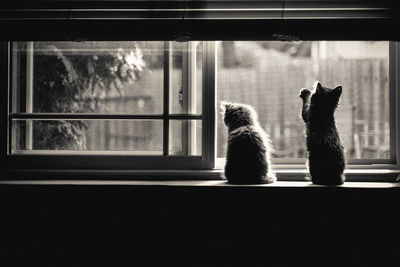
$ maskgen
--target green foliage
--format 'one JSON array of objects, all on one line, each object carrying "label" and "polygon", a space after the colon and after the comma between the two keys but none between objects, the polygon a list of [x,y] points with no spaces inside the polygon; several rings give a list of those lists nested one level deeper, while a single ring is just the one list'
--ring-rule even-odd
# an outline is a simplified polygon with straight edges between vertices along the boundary
[{"label": "green foliage", "polygon": [[[141,51],[136,43],[132,43],[130,48],[123,48],[107,47],[108,43],[92,42],[83,43],[63,42],[44,43],[38,42],[35,48],[36,53],[34,59],[34,112],[57,113],[88,113],[95,112],[101,107],[103,98],[113,89],[122,94],[121,87],[123,83],[132,82],[139,78],[139,73],[144,69],[144,63]],[[36,121],[34,125],[34,149],[86,149],[86,140],[83,132],[87,126],[81,121]]]}]

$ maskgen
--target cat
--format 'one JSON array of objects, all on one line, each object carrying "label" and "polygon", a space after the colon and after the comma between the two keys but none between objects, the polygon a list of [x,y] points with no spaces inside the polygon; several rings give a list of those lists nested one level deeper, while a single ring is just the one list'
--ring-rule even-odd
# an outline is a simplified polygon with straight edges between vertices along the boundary
[{"label": "cat", "polygon": [[222,101],[220,107],[222,116],[225,124],[228,128],[228,141],[226,154],[225,173],[228,183],[235,184],[258,184],[271,183],[276,181],[275,174],[271,171],[270,154],[271,148],[269,138],[266,132],[259,125],[257,113],[250,105]]},{"label": "cat", "polygon": [[343,173],[346,165],[345,161],[344,150],[340,137],[335,124],[334,113],[338,105],[342,90],[341,86],[331,89],[324,87],[317,81],[314,86],[313,94],[309,89],[302,89],[300,93],[303,102],[302,109],[302,117],[306,125],[306,140],[308,155],[308,167],[312,183],[322,185],[340,185],[344,183],[345,178]]}]

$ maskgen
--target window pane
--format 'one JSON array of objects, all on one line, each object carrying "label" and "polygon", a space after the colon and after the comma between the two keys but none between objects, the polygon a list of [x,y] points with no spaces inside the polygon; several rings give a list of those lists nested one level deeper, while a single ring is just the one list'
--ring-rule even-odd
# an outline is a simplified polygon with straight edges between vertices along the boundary
[{"label": "window pane", "polygon": [[178,42],[170,42],[172,51],[172,61],[170,65],[173,69],[170,69],[170,113],[183,113],[184,106],[183,95],[182,97],[183,91],[183,74],[182,70],[184,62],[183,61],[183,50],[186,43]]},{"label": "window pane", "polygon": [[202,121],[198,120],[170,120],[169,147],[169,153],[173,155],[202,155]]},{"label": "window pane", "polygon": [[185,43],[172,42],[172,66],[171,77],[170,100],[170,114],[201,114],[202,110],[202,42],[196,41],[192,42],[183,42]]},{"label": "window pane", "polygon": [[93,151],[126,151],[137,152],[141,154],[162,154],[163,126],[162,120],[62,120],[14,120],[12,126],[13,133],[12,144],[12,148],[13,152],[23,152],[29,150],[60,150]]},{"label": "window pane", "polygon": [[197,42],[196,45],[196,76],[195,74],[196,80],[196,108],[194,109],[197,114],[201,114],[202,112],[202,89],[203,69],[202,71],[203,65],[203,42]]},{"label": "window pane", "polygon": [[43,41],[39,42],[14,42],[12,55],[13,73],[13,99],[12,112],[72,113],[161,114],[163,109],[163,90],[164,42],[135,42],[131,41],[117,42],[103,42],[99,41],[87,42],[70,42]]},{"label": "window pane", "polygon": [[[343,92],[340,100],[340,104],[335,114],[336,123],[345,146],[348,159],[378,159],[390,157],[389,148],[389,42],[361,41],[310,41],[288,42],[271,41],[237,42],[226,41],[218,43],[218,102],[223,100],[250,104],[257,110],[261,125],[270,135],[274,149],[273,158],[306,158],[305,135],[305,126],[300,116],[302,102],[298,95],[301,88],[311,88],[315,80],[319,80],[323,86],[333,88],[337,85],[343,85]],[[225,157],[225,152],[227,130],[219,116],[218,121],[218,157]]]}]

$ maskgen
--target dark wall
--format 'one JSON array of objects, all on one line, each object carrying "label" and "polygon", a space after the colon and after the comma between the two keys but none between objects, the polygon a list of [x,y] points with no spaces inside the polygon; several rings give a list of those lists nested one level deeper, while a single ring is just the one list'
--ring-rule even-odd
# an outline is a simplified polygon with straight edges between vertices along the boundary
[{"label": "dark wall", "polygon": [[130,186],[73,186],[39,185],[1,185],[0,190],[0,227],[2,233],[0,240],[0,266],[7,266],[308,266],[400,266],[400,242],[398,210],[399,189],[363,189],[312,187],[200,187]]}]

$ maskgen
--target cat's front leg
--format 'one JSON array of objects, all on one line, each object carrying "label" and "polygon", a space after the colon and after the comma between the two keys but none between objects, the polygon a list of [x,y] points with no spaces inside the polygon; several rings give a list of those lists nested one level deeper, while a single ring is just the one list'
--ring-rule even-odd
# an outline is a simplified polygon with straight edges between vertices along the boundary
[{"label": "cat's front leg", "polygon": [[302,117],[305,123],[309,122],[308,121],[309,111],[311,96],[311,91],[307,89],[302,89],[300,92],[300,93],[299,97],[302,98],[303,102],[302,111]]}]

